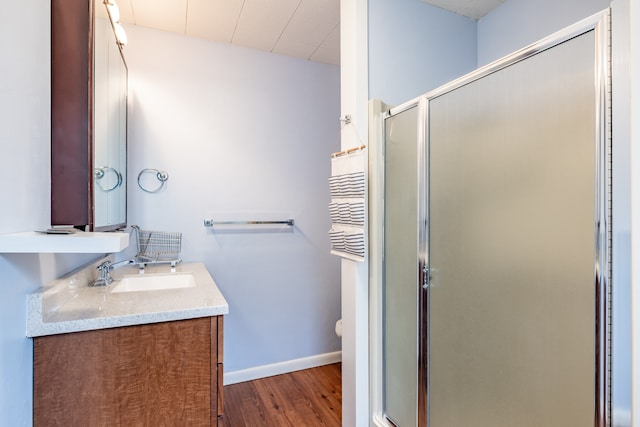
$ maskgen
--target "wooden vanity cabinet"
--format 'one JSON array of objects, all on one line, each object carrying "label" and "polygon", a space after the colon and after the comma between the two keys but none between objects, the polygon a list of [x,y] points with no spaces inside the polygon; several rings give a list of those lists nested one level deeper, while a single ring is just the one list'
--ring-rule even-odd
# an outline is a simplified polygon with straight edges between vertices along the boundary
[{"label": "wooden vanity cabinet", "polygon": [[223,331],[223,316],[210,317],[47,336],[34,337],[34,426],[215,426],[219,424],[223,406],[222,395],[223,361],[222,335]]}]

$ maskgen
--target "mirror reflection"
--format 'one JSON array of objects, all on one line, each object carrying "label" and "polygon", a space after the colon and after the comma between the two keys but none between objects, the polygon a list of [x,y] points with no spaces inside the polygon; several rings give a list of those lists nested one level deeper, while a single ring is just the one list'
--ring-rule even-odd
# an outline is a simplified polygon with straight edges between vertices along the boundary
[{"label": "mirror reflection", "polygon": [[94,62],[93,66],[94,82],[93,134],[94,138],[93,162],[94,166],[94,189],[93,193],[94,211],[94,230],[113,229],[119,225],[126,226],[126,182],[127,172],[126,168],[127,112],[127,68],[122,52],[114,33],[114,28],[110,20],[105,3],[101,0],[95,0],[94,45]]}]

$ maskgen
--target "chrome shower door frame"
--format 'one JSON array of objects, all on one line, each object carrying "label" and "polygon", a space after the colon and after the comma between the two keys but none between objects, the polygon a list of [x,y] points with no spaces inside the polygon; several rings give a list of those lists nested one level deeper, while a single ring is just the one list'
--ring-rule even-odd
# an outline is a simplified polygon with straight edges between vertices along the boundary
[{"label": "chrome shower door frame", "polygon": [[609,337],[611,332],[611,196],[611,92],[610,11],[605,10],[573,25],[534,44],[449,83],[410,102],[388,112],[387,116],[396,114],[409,106],[418,104],[423,113],[420,123],[421,147],[420,163],[419,230],[418,267],[420,295],[419,328],[420,348],[418,369],[420,374],[418,404],[418,426],[429,426],[429,406],[430,396],[429,377],[431,348],[429,344],[431,267],[430,263],[429,232],[430,223],[429,210],[429,110],[431,101],[445,94],[583,34],[594,31],[596,47],[595,80],[596,93],[595,130],[596,139],[594,143],[596,172],[594,218],[594,242],[595,254],[594,265],[595,321],[594,330],[595,336],[594,427],[606,427],[611,425],[611,394],[610,390],[611,364],[611,350]]}]

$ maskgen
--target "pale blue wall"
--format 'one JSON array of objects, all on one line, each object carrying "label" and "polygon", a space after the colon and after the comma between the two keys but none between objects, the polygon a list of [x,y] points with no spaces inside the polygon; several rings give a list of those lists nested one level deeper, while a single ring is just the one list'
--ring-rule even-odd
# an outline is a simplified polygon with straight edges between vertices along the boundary
[{"label": "pale blue wall", "polygon": [[476,22],[467,18],[427,4],[419,0],[369,0],[369,98],[381,100],[390,105],[397,105],[414,98],[451,80],[472,71],[476,66]]},{"label": "pale blue wall", "polygon": [[[204,262],[229,303],[229,314],[225,318],[225,373],[340,351],[340,342],[333,329],[341,315],[339,258],[329,253],[328,178],[330,174],[330,154],[339,150],[339,67],[139,27],[127,26],[129,42],[125,51],[130,73],[131,106],[129,131],[130,141],[129,223],[152,229],[181,231],[183,235],[183,260]],[[295,228],[278,227],[266,231],[255,226],[234,231],[203,227],[204,218],[223,220],[259,220],[295,218]],[[138,172],[146,166],[166,170],[170,176],[166,189],[156,194],[143,193],[134,182]]]},{"label": "pale blue wall", "polygon": [[478,66],[485,65],[534,42],[578,21],[609,7],[610,0],[542,0],[538,1],[526,0],[509,0],[478,21],[477,44]]}]

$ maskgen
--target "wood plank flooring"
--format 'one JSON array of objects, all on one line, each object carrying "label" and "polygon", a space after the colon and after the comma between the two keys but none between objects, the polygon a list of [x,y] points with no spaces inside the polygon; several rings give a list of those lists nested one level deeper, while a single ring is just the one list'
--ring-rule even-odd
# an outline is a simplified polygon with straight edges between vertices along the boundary
[{"label": "wood plank flooring", "polygon": [[337,427],[341,426],[342,401],[341,386],[341,364],[338,363],[262,379],[224,386],[224,415],[222,419],[224,427],[279,427],[328,426]]}]

